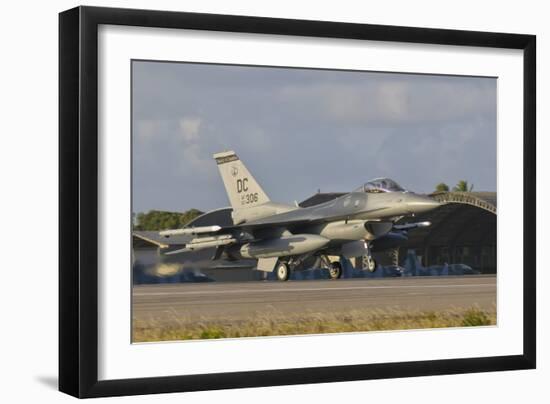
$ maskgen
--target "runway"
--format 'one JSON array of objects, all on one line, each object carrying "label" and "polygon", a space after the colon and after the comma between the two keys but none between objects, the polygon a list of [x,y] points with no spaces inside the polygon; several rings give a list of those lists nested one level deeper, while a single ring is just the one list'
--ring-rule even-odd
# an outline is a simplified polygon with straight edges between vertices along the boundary
[{"label": "runway", "polygon": [[308,312],[343,313],[356,309],[391,310],[396,309],[407,310],[438,311],[477,306],[482,309],[496,310],[496,276],[492,275],[483,276],[443,277],[417,277],[370,279],[366,278],[354,279],[272,282],[214,283],[159,284],[134,286],[133,291],[132,313],[135,320],[154,321],[158,323],[177,321],[178,317],[189,320],[242,319],[262,313],[275,312],[289,314]]}]

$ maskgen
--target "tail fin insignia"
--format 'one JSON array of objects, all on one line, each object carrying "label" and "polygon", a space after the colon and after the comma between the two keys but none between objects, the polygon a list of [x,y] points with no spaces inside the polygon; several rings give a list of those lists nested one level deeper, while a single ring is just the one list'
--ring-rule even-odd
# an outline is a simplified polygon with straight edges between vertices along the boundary
[{"label": "tail fin insignia", "polygon": [[226,152],[218,153],[213,156],[216,161],[231,205],[234,211],[255,206],[261,205],[270,201],[266,194],[233,150]]}]

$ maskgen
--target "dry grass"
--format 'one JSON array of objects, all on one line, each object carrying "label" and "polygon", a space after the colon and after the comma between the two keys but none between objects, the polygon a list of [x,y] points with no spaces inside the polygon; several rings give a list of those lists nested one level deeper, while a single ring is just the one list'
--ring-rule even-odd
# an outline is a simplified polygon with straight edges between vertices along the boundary
[{"label": "dry grass", "polygon": [[399,309],[389,310],[375,310],[369,309],[349,311],[343,314],[335,313],[310,312],[292,315],[273,312],[257,314],[246,319],[208,319],[204,318],[194,319],[178,317],[171,319],[153,320],[133,319],[133,342],[167,341],[197,339],[232,338],[245,337],[333,333],[436,328],[477,326],[496,325],[496,310],[482,310],[476,307],[440,311],[407,311]]}]

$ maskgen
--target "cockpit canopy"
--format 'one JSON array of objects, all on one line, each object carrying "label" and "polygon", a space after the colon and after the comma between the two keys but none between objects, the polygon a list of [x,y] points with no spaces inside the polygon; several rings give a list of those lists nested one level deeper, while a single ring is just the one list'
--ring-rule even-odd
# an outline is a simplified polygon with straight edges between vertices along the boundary
[{"label": "cockpit canopy", "polygon": [[355,192],[379,193],[386,192],[406,192],[406,190],[393,180],[389,178],[378,178],[371,180],[366,183],[358,188],[353,191]]}]

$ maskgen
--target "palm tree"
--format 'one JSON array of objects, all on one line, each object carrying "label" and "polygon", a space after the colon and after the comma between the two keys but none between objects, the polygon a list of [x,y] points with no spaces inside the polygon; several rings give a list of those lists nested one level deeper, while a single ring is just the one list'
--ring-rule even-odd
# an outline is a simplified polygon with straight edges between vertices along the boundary
[{"label": "palm tree", "polygon": [[471,192],[473,189],[473,184],[469,186],[468,185],[468,181],[464,180],[460,180],[457,184],[453,189],[453,192]]}]

